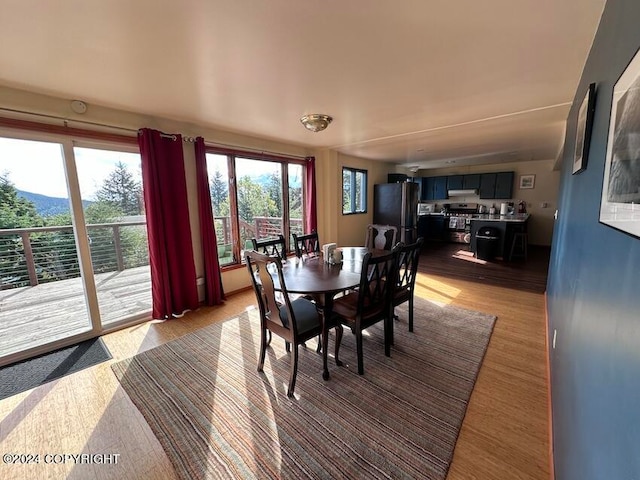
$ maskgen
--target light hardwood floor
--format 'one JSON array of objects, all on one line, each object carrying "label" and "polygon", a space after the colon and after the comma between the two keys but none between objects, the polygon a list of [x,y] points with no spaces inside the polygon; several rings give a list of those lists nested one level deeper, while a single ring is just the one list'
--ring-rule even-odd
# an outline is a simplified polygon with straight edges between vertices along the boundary
[{"label": "light hardwood floor", "polygon": [[[117,465],[8,465],[0,463],[0,479],[70,478],[79,479],[173,479],[175,475],[169,460],[139,412],[129,400],[110,370],[111,363],[183,335],[198,328],[236,315],[254,302],[253,291],[248,291],[232,295],[223,307],[201,309],[180,319],[162,323],[147,323],[107,335],[104,339],[114,357],[113,361],[104,363],[4,400],[0,402],[0,453],[61,453],[66,454],[91,453],[120,454]],[[420,273],[416,285],[416,294],[423,297],[497,315],[498,319],[468,409],[456,448],[448,479],[549,479],[547,392],[547,379],[545,355],[544,298],[542,294]]]}]

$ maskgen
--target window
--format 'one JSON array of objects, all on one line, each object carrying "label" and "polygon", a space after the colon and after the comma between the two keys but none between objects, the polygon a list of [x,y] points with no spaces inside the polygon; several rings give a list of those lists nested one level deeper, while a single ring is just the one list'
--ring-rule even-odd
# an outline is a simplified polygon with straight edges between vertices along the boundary
[{"label": "window", "polygon": [[210,149],[206,156],[212,204],[218,248],[218,256],[221,266],[241,263],[244,256],[244,249],[252,249],[251,238],[273,238],[281,234],[291,243],[291,233],[303,233],[304,226],[303,189],[304,162],[273,157],[252,158],[249,154],[237,152],[213,153],[215,149]]},{"label": "window", "polygon": [[342,175],[343,183],[343,214],[365,213],[367,209],[367,171],[343,167]]}]

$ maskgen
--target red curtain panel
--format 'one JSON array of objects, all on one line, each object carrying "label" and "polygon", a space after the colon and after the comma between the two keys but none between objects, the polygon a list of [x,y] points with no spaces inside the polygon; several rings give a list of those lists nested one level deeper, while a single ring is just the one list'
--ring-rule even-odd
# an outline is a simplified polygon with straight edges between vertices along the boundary
[{"label": "red curtain panel", "polygon": [[317,221],[316,198],[316,186],[315,163],[315,157],[306,157],[305,180],[305,188],[307,199],[305,207],[305,232],[309,233],[313,231],[317,231]]},{"label": "red curtain panel", "polygon": [[188,207],[182,141],[181,135],[168,135],[155,130],[145,129],[140,130],[138,138],[142,161],[142,173],[149,248],[152,289],[153,318],[162,319],[178,316],[189,310],[199,308],[195,269]]},{"label": "red curtain panel", "polygon": [[203,254],[204,267],[205,305],[216,305],[222,303],[225,298],[222,285],[221,274],[217,252],[217,241],[215,232],[206,161],[206,149],[203,137],[197,137],[195,143],[195,154],[198,198],[200,231]]}]

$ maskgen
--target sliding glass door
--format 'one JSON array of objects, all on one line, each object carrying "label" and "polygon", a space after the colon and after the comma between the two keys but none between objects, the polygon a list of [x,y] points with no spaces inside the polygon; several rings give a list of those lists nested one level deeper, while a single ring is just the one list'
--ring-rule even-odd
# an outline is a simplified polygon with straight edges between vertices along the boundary
[{"label": "sliding glass door", "polygon": [[88,312],[78,253],[78,225],[72,222],[72,213],[62,144],[56,143],[6,138],[0,138],[0,358],[91,331],[93,327]]},{"label": "sliding glass door", "polygon": [[139,152],[133,147],[75,144],[70,140],[55,141],[0,137],[0,365],[99,334],[102,330],[150,316],[151,293],[146,225],[142,195]]},{"label": "sliding glass door", "polygon": [[75,146],[74,153],[93,272],[102,326],[109,326],[138,317],[148,315],[151,310],[151,286],[148,247],[141,178],[141,159],[139,153]]}]

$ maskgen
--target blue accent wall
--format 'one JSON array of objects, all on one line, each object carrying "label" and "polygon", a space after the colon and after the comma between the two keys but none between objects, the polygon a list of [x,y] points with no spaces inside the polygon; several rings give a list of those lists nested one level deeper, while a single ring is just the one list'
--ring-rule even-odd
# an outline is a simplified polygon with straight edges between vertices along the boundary
[{"label": "blue accent wall", "polygon": [[[569,114],[562,169],[558,219],[555,225],[547,291],[550,344],[557,329],[556,347],[550,351],[555,473],[558,480],[640,479],[640,239],[600,224],[598,220],[607,146],[613,87],[640,46],[640,0],[608,0]],[[596,108],[587,170],[577,175],[571,175],[575,139],[577,111],[591,81],[597,84]]]}]

